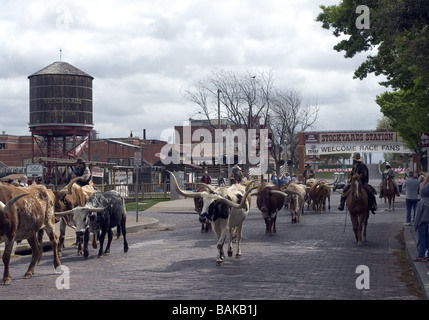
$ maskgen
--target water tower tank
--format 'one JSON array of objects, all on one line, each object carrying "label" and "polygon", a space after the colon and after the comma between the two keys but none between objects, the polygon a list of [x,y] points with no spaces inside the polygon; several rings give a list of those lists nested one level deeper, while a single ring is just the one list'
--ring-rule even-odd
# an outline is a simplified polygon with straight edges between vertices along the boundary
[{"label": "water tower tank", "polygon": [[66,62],[59,61],[53,63],[28,77],[30,82],[30,119],[29,123],[30,131],[36,134],[43,135],[60,136],[66,134],[71,130],[76,129],[83,131],[91,131],[93,126],[92,82],[93,77]]}]

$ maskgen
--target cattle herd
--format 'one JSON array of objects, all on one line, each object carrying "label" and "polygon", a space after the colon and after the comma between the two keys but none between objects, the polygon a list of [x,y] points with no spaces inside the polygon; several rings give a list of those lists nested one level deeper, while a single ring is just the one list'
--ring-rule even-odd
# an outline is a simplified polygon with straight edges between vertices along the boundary
[{"label": "cattle herd", "polygon": [[[9,265],[14,242],[27,240],[32,250],[32,258],[24,278],[31,278],[36,264],[40,261],[42,254],[41,241],[43,232],[47,233],[52,248],[54,269],[60,266],[66,228],[71,226],[76,232],[76,242],[79,254],[85,258],[89,257],[88,244],[91,233],[94,237],[92,244],[95,249],[99,240],[98,257],[108,254],[113,236],[112,228],[116,227],[118,238],[122,232],[124,253],[128,251],[128,244],[126,238],[126,216],[124,199],[115,191],[102,192],[90,185],[81,187],[74,183],[80,178],[76,178],[61,190],[55,192],[42,185],[33,184],[27,187],[17,187],[10,184],[0,183],[0,243],[6,243],[2,258],[4,266],[2,285],[9,285],[11,281]],[[305,203],[312,204],[313,209],[320,212],[324,210],[326,200],[330,198],[330,189],[328,183],[309,180],[306,185],[298,183],[290,183],[280,188],[265,182],[254,188],[252,181],[246,185],[234,184],[228,187],[216,187],[204,184],[195,191],[181,190],[173,174],[168,170],[177,192],[182,196],[194,198],[196,210],[202,225],[202,233],[212,229],[217,236],[216,255],[216,264],[221,265],[225,257],[223,248],[227,235],[229,240],[227,251],[228,256],[233,256],[233,242],[237,247],[235,255],[238,259],[241,255],[242,227],[250,209],[252,196],[256,196],[256,202],[265,222],[267,236],[276,233],[276,222],[277,212],[285,206],[290,210],[292,223],[300,222]],[[58,238],[54,231],[56,222],[60,222],[60,234]],[[106,234],[109,239],[104,250],[104,242]]]},{"label": "cattle herd", "polygon": [[305,185],[297,182],[291,182],[280,188],[269,183],[262,183],[258,186],[252,187],[255,181],[251,181],[245,186],[236,183],[228,187],[219,187],[203,184],[195,191],[182,190],[179,186],[175,177],[171,172],[167,171],[171,176],[175,190],[182,196],[194,198],[195,210],[199,215],[199,219],[202,225],[201,232],[206,232],[210,229],[207,225],[209,222],[217,237],[216,255],[216,265],[222,265],[224,258],[223,246],[227,235],[229,239],[227,254],[233,256],[233,242],[237,242],[236,258],[241,257],[242,226],[248,214],[251,204],[251,197],[256,196],[257,207],[261,211],[266,227],[266,235],[271,235],[276,232],[276,220],[278,211],[287,206],[291,214],[291,222],[296,223],[300,222],[305,203],[312,206],[315,211],[322,212],[326,207],[326,199],[330,210],[330,184],[310,178]]},{"label": "cattle herd", "polygon": [[[32,256],[30,264],[24,278],[31,278],[34,273],[35,265],[40,261],[42,254],[41,240],[44,232],[48,235],[52,247],[54,269],[61,265],[59,258],[62,254],[65,232],[67,226],[76,230],[76,242],[79,246],[77,254],[83,254],[84,258],[89,258],[88,247],[90,232],[94,235],[93,247],[96,245],[96,237],[101,245],[97,256],[108,255],[113,235],[112,228],[116,226],[118,238],[122,233],[124,240],[124,251],[128,252],[128,245],[126,239],[126,219],[124,199],[116,191],[100,192],[91,185],[80,187],[74,183],[81,178],[75,178],[62,190],[54,192],[42,185],[33,184],[27,187],[18,187],[5,183],[0,183],[0,243],[6,243],[2,258],[4,265],[4,271],[2,285],[8,285],[12,282],[9,270],[9,264],[14,243],[27,239],[32,251]],[[55,230],[55,223],[60,221],[60,231],[59,242]],[[103,243],[107,233],[109,240],[103,253]]]}]

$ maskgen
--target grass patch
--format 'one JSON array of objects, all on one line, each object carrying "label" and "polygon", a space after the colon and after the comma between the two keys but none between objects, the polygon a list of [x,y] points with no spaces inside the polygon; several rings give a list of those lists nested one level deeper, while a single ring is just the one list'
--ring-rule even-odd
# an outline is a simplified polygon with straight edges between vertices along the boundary
[{"label": "grass patch", "polygon": [[[405,250],[405,245],[401,250],[392,252],[393,255],[396,256],[396,260],[395,264],[401,268],[401,274],[399,278],[402,282],[404,282],[406,286],[409,293],[417,298],[417,299],[421,300],[425,299],[422,292],[416,275],[412,266],[409,258]],[[396,236],[395,238],[402,246],[404,243],[404,227]]]},{"label": "grass patch", "polygon": [[[170,201],[170,199],[144,199],[138,201],[138,209],[139,211],[143,211],[160,202],[166,201]],[[125,204],[126,210],[127,211],[136,211],[136,201],[130,201]]]}]

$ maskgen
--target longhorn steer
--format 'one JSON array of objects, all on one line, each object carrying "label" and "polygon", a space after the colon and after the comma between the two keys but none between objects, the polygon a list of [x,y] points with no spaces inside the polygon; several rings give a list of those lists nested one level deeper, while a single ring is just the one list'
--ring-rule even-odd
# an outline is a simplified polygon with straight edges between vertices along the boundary
[{"label": "longhorn steer", "polygon": [[304,204],[306,193],[306,188],[304,185],[293,182],[288,185],[287,188],[281,190],[286,193],[290,194],[287,199],[289,208],[291,215],[291,222],[294,223],[300,222],[301,215],[304,209]]},{"label": "longhorn steer", "polygon": [[272,233],[276,233],[276,224],[277,212],[282,209],[284,205],[287,194],[280,192],[280,188],[277,186],[271,185],[267,183],[262,183],[258,188],[256,195],[257,195],[257,207],[261,212],[266,224],[266,235],[272,235]]},{"label": "longhorn steer", "polygon": [[326,208],[326,199],[328,199],[328,207],[330,211],[330,188],[328,184],[326,182],[322,181],[317,181],[319,182],[314,182],[311,186],[309,190],[309,198],[312,200],[313,204],[312,206],[314,211],[321,212]]},{"label": "longhorn steer", "polygon": [[250,193],[252,189],[246,191],[245,187],[237,184],[227,187],[219,187],[213,190],[200,192],[186,191],[182,190],[178,185],[175,177],[170,171],[166,170],[173,179],[176,191],[182,196],[196,198],[202,198],[203,202],[202,210],[199,216],[200,222],[210,221],[213,229],[218,237],[217,246],[217,265],[222,265],[224,258],[223,246],[228,232],[229,236],[228,256],[232,256],[233,252],[232,241],[234,228],[237,228],[237,247],[236,258],[241,257],[241,250],[242,228],[243,222],[247,216],[251,205]]},{"label": "longhorn steer", "polygon": [[57,213],[58,216],[62,216],[72,214],[72,219],[76,226],[77,232],[77,236],[83,235],[84,241],[84,250],[83,254],[84,258],[89,258],[88,246],[90,231],[97,235],[100,230],[101,232],[99,239],[100,245],[98,257],[103,255],[103,246],[104,240],[107,232],[108,238],[108,242],[104,252],[104,256],[110,254],[110,247],[113,236],[112,228],[117,227],[117,238],[119,238],[122,232],[124,240],[124,252],[128,252],[128,244],[126,238],[126,217],[124,201],[122,197],[115,191],[108,192],[97,192],[91,195],[85,206],[79,206],[67,211]]},{"label": "longhorn steer", "polygon": [[[59,191],[54,191],[55,199],[54,204],[55,208],[55,212],[62,212],[66,210],[70,210],[78,206],[84,206],[92,194],[98,191],[91,185],[86,185],[81,187],[75,183],[83,178],[77,177],[70,181],[69,184]],[[59,219],[60,223],[60,231],[58,249],[58,254],[60,258],[63,252],[66,229],[67,226],[75,229],[75,227],[71,221],[70,215],[66,215]],[[82,238],[76,238],[76,243],[78,246],[78,255],[82,255]],[[42,243],[43,230],[40,230],[38,237],[40,243]],[[97,248],[96,236],[94,234],[93,247]],[[55,221],[58,222],[58,217]]]},{"label": "longhorn steer", "polygon": [[[16,187],[8,184],[0,183],[0,243],[5,242],[5,248],[2,259],[4,264],[4,271],[2,285],[8,285],[12,282],[9,270],[9,264],[14,242],[26,239],[32,250],[32,258],[28,269],[23,278],[31,278],[34,273],[35,265],[40,261],[42,254],[41,246],[37,238],[37,233],[43,227],[48,234],[53,252],[53,263],[56,269],[60,264],[57,251],[58,240],[55,233],[54,200],[53,192],[42,185],[32,185],[28,187]],[[26,196],[23,200],[17,201],[19,198]]]}]

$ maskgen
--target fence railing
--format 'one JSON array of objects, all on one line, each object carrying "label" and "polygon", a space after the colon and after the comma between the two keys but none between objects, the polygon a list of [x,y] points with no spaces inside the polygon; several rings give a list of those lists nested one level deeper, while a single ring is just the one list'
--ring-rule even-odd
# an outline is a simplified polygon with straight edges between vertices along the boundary
[{"label": "fence railing", "polygon": [[[142,183],[138,185],[138,199],[170,199],[170,183],[153,184],[147,183]],[[114,190],[118,192],[127,200],[131,200],[136,198],[136,184],[122,184],[118,185],[106,184],[101,185],[93,185],[97,188],[102,191],[109,191]],[[194,183],[185,183],[185,190],[195,190],[196,184]]]}]

